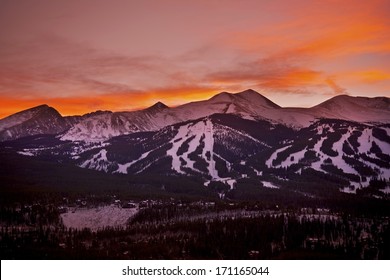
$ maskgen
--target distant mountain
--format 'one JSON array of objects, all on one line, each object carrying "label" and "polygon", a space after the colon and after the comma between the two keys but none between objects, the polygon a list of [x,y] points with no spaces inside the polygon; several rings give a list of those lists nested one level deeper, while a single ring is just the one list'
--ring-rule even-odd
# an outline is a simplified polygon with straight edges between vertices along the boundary
[{"label": "distant mountain", "polygon": [[102,141],[116,136],[128,134],[141,131],[155,131],[165,126],[181,120],[176,119],[168,114],[169,107],[160,102],[159,102],[148,108],[139,111],[129,112],[118,112],[104,111],[98,114],[93,114],[85,115],[78,123],[73,126],[65,133],[61,137],[62,140],[80,141]]},{"label": "distant mountain", "polygon": [[330,118],[365,122],[375,122],[386,123],[390,122],[390,109],[383,104],[389,104],[389,98],[367,98],[373,105],[362,108],[360,97],[348,97],[347,100],[353,100],[357,102],[346,102],[344,97],[330,99],[328,103],[324,103],[311,108],[282,108],[252,89],[234,94],[222,92],[207,100],[189,103],[171,109],[162,103],[157,103],[151,107],[143,110],[132,112],[109,112],[84,118],[81,122],[74,126],[62,136],[62,140],[95,141],[105,140],[115,136],[130,134],[134,132],[149,131],[155,131],[172,124],[201,118],[216,114],[234,114],[246,119],[255,120],[267,120],[273,123],[277,123],[298,129],[308,126],[316,120],[322,118]]},{"label": "distant mountain", "polygon": [[0,120],[0,141],[16,139],[32,135],[43,134],[57,134],[68,130],[74,123],[78,121],[78,117],[63,118],[57,110],[47,105],[41,105],[30,109],[22,111]]},{"label": "distant mountain", "polygon": [[201,118],[216,114],[233,114],[249,120],[266,120],[276,124],[282,124],[296,129],[300,129],[308,126],[317,120],[322,118],[355,121],[365,123],[390,123],[390,99],[383,97],[373,98],[342,96],[337,96],[311,108],[282,108],[255,91],[250,89],[236,94],[224,92],[218,94],[207,100],[189,103],[171,109],[163,103],[159,102],[148,108],[138,111],[124,112],[99,111],[80,116],[62,117],[54,108],[43,105],[20,112],[0,120],[0,141],[15,139],[31,135],[44,134],[54,134],[63,133],[60,139],[75,141],[103,141],[119,135],[125,135],[136,132],[155,131],[172,124]]},{"label": "distant mountain", "polygon": [[63,135],[61,139],[68,140],[98,141],[108,139],[115,136],[123,135],[135,132],[148,131],[155,131],[169,125],[190,120],[197,119],[219,113],[224,113],[235,114],[247,119],[263,119],[263,113],[280,109],[280,107],[258,93],[252,90],[249,90],[234,94],[224,92],[216,95],[208,100],[188,103],[174,108],[170,108],[160,102],[147,109],[133,112],[120,112],[103,114],[86,118]]},{"label": "distant mountain", "polygon": [[340,119],[366,123],[368,122],[389,123],[390,119],[390,99],[385,97],[377,97],[373,98],[361,97],[353,97],[345,95],[341,95],[332,98],[318,105],[311,108],[319,117],[328,118]]}]

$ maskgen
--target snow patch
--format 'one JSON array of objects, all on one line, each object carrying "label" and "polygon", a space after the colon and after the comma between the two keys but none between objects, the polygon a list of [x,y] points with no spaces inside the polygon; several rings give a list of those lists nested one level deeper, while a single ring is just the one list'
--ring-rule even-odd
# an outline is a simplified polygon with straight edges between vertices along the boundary
[{"label": "snow patch", "polygon": [[80,167],[85,168],[98,170],[107,172],[108,170],[108,166],[110,166],[112,164],[108,161],[107,156],[107,150],[105,149],[101,149],[98,153],[94,155],[89,159],[80,165]]},{"label": "snow patch", "polygon": [[94,208],[78,208],[70,209],[70,212],[64,213],[60,215],[64,224],[68,228],[75,228],[79,229],[88,228],[94,231],[101,229],[105,227],[109,227],[124,226],[130,218],[138,212],[137,208],[121,208],[117,206],[111,205],[110,206],[106,206]]},{"label": "snow patch", "polygon": [[275,189],[279,189],[280,187],[273,184],[273,183],[266,181],[261,181],[261,182],[263,185],[263,187],[268,188]]},{"label": "snow patch", "polygon": [[114,172],[118,173],[127,174],[127,169],[134,164],[139,161],[147,157],[152,151],[149,151],[144,153],[137,159],[132,161],[125,164],[119,164],[118,162],[118,169]]},{"label": "snow patch", "polygon": [[256,169],[252,167],[252,168],[256,174],[258,176],[262,176],[263,172]]},{"label": "snow patch", "polygon": [[307,150],[306,148],[298,152],[291,154],[290,155],[286,160],[282,162],[279,166],[284,167],[288,167],[292,165],[293,164],[297,164],[299,161],[303,159],[305,154]]},{"label": "snow patch", "polygon": [[345,187],[341,189],[340,188],[340,192],[351,194],[356,194],[356,189],[353,189],[349,187]]},{"label": "snow patch", "polygon": [[380,189],[380,191],[386,194],[390,194],[390,187],[388,186],[384,189]]},{"label": "snow patch", "polygon": [[[231,190],[235,188],[234,187],[237,181],[234,179],[226,179],[225,182],[229,185]],[[223,179],[222,180],[223,182]]]},{"label": "snow patch", "polygon": [[31,152],[27,151],[18,151],[17,153],[22,155],[29,156],[34,156],[36,155]]},{"label": "snow patch", "polygon": [[357,140],[360,145],[358,148],[359,153],[363,153],[362,154],[369,152],[372,146],[372,129],[369,129],[367,128],[362,131],[362,135]]}]

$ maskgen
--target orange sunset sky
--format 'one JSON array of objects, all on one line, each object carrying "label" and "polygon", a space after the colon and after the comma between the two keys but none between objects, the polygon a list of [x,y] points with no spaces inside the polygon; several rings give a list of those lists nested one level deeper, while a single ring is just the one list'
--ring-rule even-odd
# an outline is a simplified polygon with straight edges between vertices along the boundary
[{"label": "orange sunset sky", "polygon": [[346,94],[357,96],[390,96],[390,0],[243,0],[239,1],[128,0],[0,0],[0,118],[24,109],[45,103],[56,108],[64,115],[81,114],[101,109],[117,111],[144,108],[158,101],[173,106],[191,101],[205,99],[221,91],[237,92],[251,87],[281,106],[313,106],[335,95]]}]

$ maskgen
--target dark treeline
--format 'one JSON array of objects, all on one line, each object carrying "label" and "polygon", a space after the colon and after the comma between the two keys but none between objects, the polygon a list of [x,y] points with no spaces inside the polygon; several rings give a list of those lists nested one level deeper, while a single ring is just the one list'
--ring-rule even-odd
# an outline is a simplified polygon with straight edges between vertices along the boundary
[{"label": "dark treeline", "polygon": [[[54,218],[54,224],[35,221],[31,221],[29,226],[22,226],[3,219],[0,238],[1,258],[6,259],[276,259],[390,259],[390,241],[389,218],[371,218],[331,213],[325,209],[302,209],[288,212],[273,210],[244,209],[239,207],[225,208],[217,205],[207,209],[200,205],[190,205],[178,207],[173,204],[142,209],[131,219],[126,227],[104,228],[94,232],[88,229],[80,230],[66,228]],[[47,208],[47,215],[51,213]]]}]

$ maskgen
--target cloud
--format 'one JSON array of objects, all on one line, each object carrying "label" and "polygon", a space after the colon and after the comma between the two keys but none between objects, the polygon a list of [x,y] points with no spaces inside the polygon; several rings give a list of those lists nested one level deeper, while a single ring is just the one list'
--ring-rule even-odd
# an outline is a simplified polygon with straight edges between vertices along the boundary
[{"label": "cloud", "polygon": [[[46,35],[35,39],[31,42],[17,43],[4,47],[0,52],[0,93],[17,92],[22,98],[24,93],[27,95],[32,94],[49,97],[54,93],[61,96],[70,96],[88,92],[92,94],[100,94],[116,92],[131,91],[135,88],[146,89],[152,80],[157,86],[173,79],[171,72],[176,69],[171,62],[161,57],[147,55],[134,57],[95,49],[82,44],[76,43],[57,36]],[[40,44],[36,44],[39,40]]]},{"label": "cloud", "polygon": [[[379,82],[387,82],[389,65],[386,61],[390,54],[390,20],[384,11],[388,8],[386,1],[345,1],[341,2],[328,0],[311,5],[300,1],[294,1],[294,8],[287,11],[278,9],[278,15],[286,20],[273,21],[273,24],[254,26],[250,29],[243,31],[235,31],[225,38],[225,42],[241,51],[241,57],[252,57],[252,63],[237,65],[226,71],[217,71],[210,76],[217,81],[227,84],[240,83],[249,83],[265,89],[274,91],[280,94],[293,94],[332,95],[352,93],[361,93],[362,83],[371,84],[373,93]],[[370,64],[382,65],[387,71],[369,71]],[[281,4],[281,1],[275,1],[275,5]],[[358,74],[356,68],[361,68]]]},{"label": "cloud", "polygon": [[345,88],[343,88],[337,84],[336,83],[333,78],[327,78],[326,81],[327,85],[332,89],[333,93],[333,95],[349,94]]},{"label": "cloud", "polygon": [[125,111],[129,111],[141,109],[151,106],[156,102],[160,101],[170,106],[175,106],[197,100],[202,100],[211,96],[217,93],[217,89],[215,88],[178,84],[176,87],[156,88],[144,91],[129,91],[109,93],[98,95],[81,94],[77,96],[59,97],[44,97],[34,96],[22,99],[14,96],[0,96],[0,102],[2,106],[0,113],[0,118],[2,118],[22,110],[43,104],[47,104],[57,109],[63,115],[80,115],[98,110]]},{"label": "cloud", "polygon": [[372,69],[368,69],[364,71],[353,72],[349,74],[356,79],[362,82],[372,84],[370,83],[386,82],[390,82],[390,72],[388,71],[378,70]]},{"label": "cloud", "polygon": [[[319,97],[340,94],[388,94],[389,80],[390,34],[389,2],[384,0],[361,1],[357,0],[291,1],[227,1],[223,6],[217,1],[198,1],[189,5],[177,0],[168,6],[158,1],[134,3],[127,1],[116,1],[114,5],[101,1],[92,7],[89,1],[69,1],[59,4],[46,0],[40,0],[46,5],[16,4],[10,1],[0,9],[0,70],[0,96],[5,103],[17,105],[17,99],[27,107],[36,102],[53,104],[67,114],[80,113],[98,109],[128,109],[146,107],[156,99],[175,104],[208,97],[220,91],[238,91],[250,88],[271,93],[275,96],[290,96],[281,101],[291,102],[292,97],[305,98],[313,102]],[[0,115],[4,115],[7,108],[1,108]]]},{"label": "cloud", "polygon": [[307,87],[317,87],[324,83],[324,77],[323,73],[303,66],[291,64],[277,58],[267,58],[239,64],[237,67],[223,71],[218,71],[208,74],[207,77],[212,84],[223,84],[227,85],[242,84],[254,85],[259,88],[289,93],[307,93]]}]

